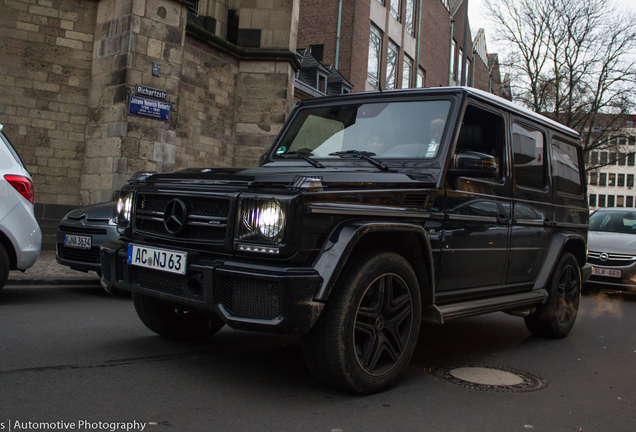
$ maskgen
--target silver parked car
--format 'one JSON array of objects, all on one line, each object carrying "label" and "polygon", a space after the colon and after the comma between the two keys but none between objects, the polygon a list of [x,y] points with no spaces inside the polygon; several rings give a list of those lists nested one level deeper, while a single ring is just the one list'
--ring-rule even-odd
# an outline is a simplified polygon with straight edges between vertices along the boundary
[{"label": "silver parked car", "polygon": [[5,284],[8,277],[9,270],[25,270],[32,266],[39,256],[42,240],[41,231],[34,214],[34,189],[33,182],[29,173],[22,162],[18,154],[2,131],[4,126],[0,123],[0,290]]},{"label": "silver parked car", "polygon": [[626,208],[602,208],[593,213],[590,217],[590,226],[588,234],[588,263],[595,267],[588,283],[600,285],[605,289],[636,292],[636,209]]},{"label": "silver parked car", "polygon": [[58,227],[56,246],[56,259],[58,263],[68,266],[72,269],[82,271],[94,271],[101,275],[100,245],[108,240],[119,238],[114,217],[115,202],[106,202],[85,206],[71,211],[63,218]]}]

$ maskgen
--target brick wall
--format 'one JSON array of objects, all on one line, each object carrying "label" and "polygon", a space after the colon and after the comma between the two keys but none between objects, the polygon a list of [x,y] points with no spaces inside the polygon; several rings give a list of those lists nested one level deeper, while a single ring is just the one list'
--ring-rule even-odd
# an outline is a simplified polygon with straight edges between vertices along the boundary
[{"label": "brick wall", "polygon": [[88,116],[88,106],[95,17],[97,12],[97,2],[82,0],[14,0],[0,2],[0,123],[5,125],[4,133],[11,139],[34,178],[36,203],[79,205],[79,185],[85,150],[84,137]]}]

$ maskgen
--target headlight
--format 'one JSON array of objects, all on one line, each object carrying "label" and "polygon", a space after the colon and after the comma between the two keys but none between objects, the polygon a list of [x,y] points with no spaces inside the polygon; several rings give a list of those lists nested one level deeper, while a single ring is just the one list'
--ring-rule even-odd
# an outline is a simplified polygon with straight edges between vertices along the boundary
[{"label": "headlight", "polygon": [[128,191],[122,191],[120,197],[117,202],[116,209],[116,217],[118,228],[123,229],[130,227],[133,193]]},{"label": "headlight", "polygon": [[253,243],[276,244],[282,243],[286,220],[285,203],[274,199],[246,198],[241,201],[241,205],[239,227],[239,240]]}]

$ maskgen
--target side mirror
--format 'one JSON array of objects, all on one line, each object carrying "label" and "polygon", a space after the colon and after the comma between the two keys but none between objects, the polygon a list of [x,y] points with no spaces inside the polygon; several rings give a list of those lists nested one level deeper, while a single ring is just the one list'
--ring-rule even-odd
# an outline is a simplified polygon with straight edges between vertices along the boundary
[{"label": "side mirror", "polygon": [[471,151],[461,151],[456,154],[448,173],[449,178],[454,179],[463,176],[477,178],[484,178],[493,179],[498,177],[499,168],[496,160],[493,156],[483,153]]}]

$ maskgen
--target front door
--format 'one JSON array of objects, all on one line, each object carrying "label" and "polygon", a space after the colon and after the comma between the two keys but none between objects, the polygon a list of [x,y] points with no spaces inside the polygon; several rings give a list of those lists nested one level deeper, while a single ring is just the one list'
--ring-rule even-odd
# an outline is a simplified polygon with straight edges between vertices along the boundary
[{"label": "front door", "polygon": [[438,287],[439,291],[495,286],[503,284],[507,267],[509,251],[511,192],[505,148],[505,123],[503,115],[495,110],[471,104],[466,109],[463,123],[455,150],[456,154],[467,151],[487,154],[494,157],[498,168],[498,175],[493,179],[462,177],[446,180],[446,199],[445,210],[446,216],[443,229],[441,258],[442,262]]}]

